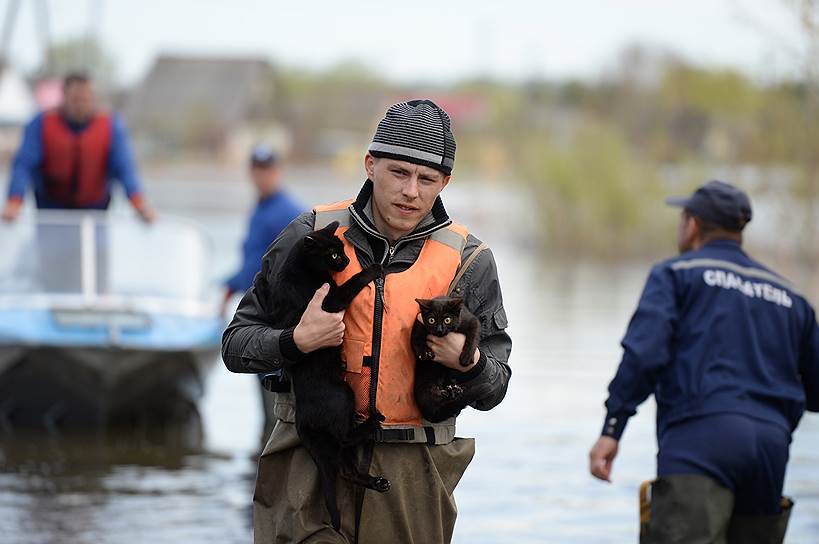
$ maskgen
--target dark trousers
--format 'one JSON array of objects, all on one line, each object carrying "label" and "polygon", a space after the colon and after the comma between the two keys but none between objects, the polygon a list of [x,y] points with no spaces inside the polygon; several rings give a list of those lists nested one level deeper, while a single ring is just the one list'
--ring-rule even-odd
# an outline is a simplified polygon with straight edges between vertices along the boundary
[{"label": "dark trousers", "polygon": [[660,438],[657,462],[658,477],[683,474],[707,476],[734,493],[734,513],[738,515],[771,515],[779,513],[786,468],[789,456],[790,434],[780,426],[738,414],[716,414],[683,421],[668,428]]},{"label": "dark trousers", "polygon": [[778,544],[783,541],[792,503],[781,496],[789,453],[790,433],[776,425],[735,414],[719,414],[688,420],[672,426],[661,435],[658,457],[658,479],[651,485],[650,518],[641,530],[641,544]]}]

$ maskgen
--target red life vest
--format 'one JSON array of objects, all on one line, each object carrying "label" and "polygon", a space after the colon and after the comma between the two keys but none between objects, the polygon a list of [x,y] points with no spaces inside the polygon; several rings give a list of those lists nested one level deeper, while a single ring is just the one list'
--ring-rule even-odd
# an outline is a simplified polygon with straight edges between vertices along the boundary
[{"label": "red life vest", "polygon": [[81,208],[98,204],[106,198],[108,190],[107,185],[108,160],[112,137],[112,122],[109,114],[97,114],[81,132],[74,133],[57,110],[53,110],[44,114],[42,137],[44,190],[47,198],[70,208]]}]

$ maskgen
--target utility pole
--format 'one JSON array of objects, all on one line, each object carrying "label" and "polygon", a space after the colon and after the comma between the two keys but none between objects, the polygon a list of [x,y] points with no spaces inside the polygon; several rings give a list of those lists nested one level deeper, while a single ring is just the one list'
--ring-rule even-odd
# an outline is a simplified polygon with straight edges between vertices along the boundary
[{"label": "utility pole", "polygon": [[4,64],[8,63],[11,41],[19,8],[20,2],[19,0],[10,0],[6,10],[6,13],[3,25],[2,36],[0,36],[0,61]]}]

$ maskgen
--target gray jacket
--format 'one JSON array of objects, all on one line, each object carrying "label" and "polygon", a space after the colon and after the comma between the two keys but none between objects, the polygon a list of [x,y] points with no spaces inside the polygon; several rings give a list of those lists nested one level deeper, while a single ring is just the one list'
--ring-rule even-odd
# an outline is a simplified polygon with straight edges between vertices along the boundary
[{"label": "gray jacket", "polygon": [[[233,319],[223,334],[222,355],[226,367],[232,372],[265,373],[280,369],[292,347],[292,332],[269,320],[270,309],[263,308],[264,297],[258,296],[257,288],[266,283],[274,287],[280,266],[295,242],[314,229],[315,214],[308,211],[295,219],[272,244],[263,258],[262,271],[257,274],[253,285],[243,297]],[[463,297],[467,308],[480,319],[482,327],[479,348],[481,356],[477,366],[459,377],[466,396],[472,399],[471,406],[480,410],[489,410],[501,402],[505,396],[511,371],[507,363],[511,349],[511,339],[505,331],[507,324],[495,262],[490,250],[480,253],[455,287],[454,294]],[[345,236],[355,248],[360,264],[364,268],[377,261],[383,263],[386,274],[407,270],[415,261],[427,237],[433,232],[452,223],[439,197],[431,212],[412,233],[398,240],[392,246],[373,226],[371,207],[372,183],[367,181],[351,207],[352,223]],[[470,234],[462,257],[465,261],[482,242]]]}]

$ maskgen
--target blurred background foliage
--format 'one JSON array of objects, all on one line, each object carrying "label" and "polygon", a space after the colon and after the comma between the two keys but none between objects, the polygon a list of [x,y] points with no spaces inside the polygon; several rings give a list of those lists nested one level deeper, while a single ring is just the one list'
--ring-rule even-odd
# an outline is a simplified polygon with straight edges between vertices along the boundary
[{"label": "blurred background foliage", "polygon": [[[665,50],[638,44],[612,54],[610,66],[596,79],[511,81],[481,77],[444,84],[437,82],[396,83],[355,60],[341,62],[322,70],[274,64],[263,58],[216,59],[160,57],[143,82],[128,89],[112,89],[117,60],[93,36],[54,43],[37,77],[55,76],[83,62],[101,81],[115,107],[122,108],[133,130],[140,160],[148,165],[201,160],[239,164],[252,140],[271,139],[282,145],[291,164],[324,164],[347,176],[361,175],[361,157],[383,108],[396,101],[425,95],[439,102],[452,116],[458,142],[457,182],[504,184],[532,192],[536,202],[539,243],[547,250],[582,256],[609,257],[656,254],[667,250],[676,217],[660,205],[663,195],[686,192],[712,177],[744,185],[757,198],[772,195],[795,202],[788,212],[800,259],[811,261],[816,257],[815,231],[819,225],[819,154],[819,47],[815,1],[785,1],[798,24],[796,72],[787,78],[752,76],[734,69],[701,65]],[[186,93],[184,109],[161,110],[173,93]],[[203,83],[186,85],[171,76],[188,69]],[[229,95],[240,107],[221,108],[220,98]],[[246,79],[226,75],[236,67],[244,66]],[[197,89],[208,89],[209,96],[195,94]]]}]

